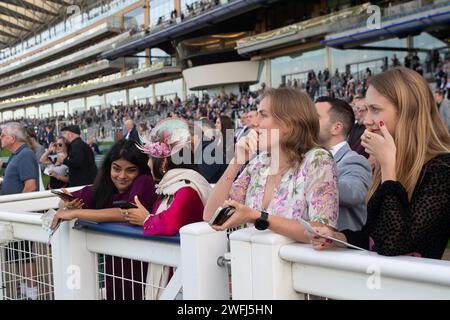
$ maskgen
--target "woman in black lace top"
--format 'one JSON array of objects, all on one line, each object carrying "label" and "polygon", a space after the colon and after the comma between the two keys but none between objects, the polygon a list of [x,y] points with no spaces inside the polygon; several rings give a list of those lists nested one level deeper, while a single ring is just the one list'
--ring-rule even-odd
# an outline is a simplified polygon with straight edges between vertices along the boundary
[{"label": "woman in black lace top", "polygon": [[[404,255],[412,255],[430,258],[441,259],[450,236],[450,136],[439,115],[432,93],[424,79],[414,71],[399,67],[370,78],[366,99],[368,110],[364,123],[367,128],[362,137],[362,145],[375,162],[373,180],[367,196],[369,200],[367,205],[368,215],[366,224],[361,231],[345,230],[341,233],[325,227],[315,227],[318,232],[346,241],[357,246],[375,251],[380,254],[389,256]],[[329,241],[309,234],[314,248],[320,250],[335,246]]]}]

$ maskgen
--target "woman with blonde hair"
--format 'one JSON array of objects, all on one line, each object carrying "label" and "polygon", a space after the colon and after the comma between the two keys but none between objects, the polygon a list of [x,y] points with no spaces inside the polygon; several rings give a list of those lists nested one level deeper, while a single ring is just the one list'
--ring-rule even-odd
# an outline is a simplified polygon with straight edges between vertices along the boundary
[{"label": "woman with blonde hair", "polygon": [[[267,89],[258,108],[259,132],[253,131],[237,142],[235,156],[214,188],[203,213],[204,220],[210,221],[221,205],[235,211],[226,222],[219,225],[212,221],[213,229],[222,230],[253,222],[258,230],[268,229],[300,242],[308,241],[301,219],[310,221],[315,225],[320,225],[335,230],[338,216],[338,199],[336,167],[332,155],[326,150],[320,147],[318,142],[319,126],[319,118],[312,101],[305,93],[289,88]],[[252,159],[258,144],[261,153]],[[251,160],[242,171],[243,164],[250,159]],[[242,170],[236,181],[235,176]]]},{"label": "woman with blonde hair", "polygon": [[[367,152],[375,161],[373,181],[368,193],[368,216],[366,224],[361,231],[354,232],[348,230],[338,233],[322,228],[316,228],[320,233],[337,238],[366,249],[390,256],[401,255],[412,255],[430,258],[441,259],[450,235],[450,153],[450,136],[440,117],[431,91],[426,81],[415,71],[403,67],[399,67],[370,78],[366,99],[368,111],[364,121],[366,129],[362,137],[362,144]],[[335,245],[309,234],[315,249],[324,249]]]}]

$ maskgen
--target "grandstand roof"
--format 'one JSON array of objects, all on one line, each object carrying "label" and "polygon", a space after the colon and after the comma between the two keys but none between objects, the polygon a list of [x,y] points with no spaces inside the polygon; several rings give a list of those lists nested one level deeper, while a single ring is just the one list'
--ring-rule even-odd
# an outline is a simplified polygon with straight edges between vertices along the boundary
[{"label": "grandstand roof", "polygon": [[80,0],[0,0],[0,49],[19,43],[32,35],[44,30],[50,26],[62,20],[72,13],[68,8],[72,5],[77,5],[81,8],[94,1]]}]

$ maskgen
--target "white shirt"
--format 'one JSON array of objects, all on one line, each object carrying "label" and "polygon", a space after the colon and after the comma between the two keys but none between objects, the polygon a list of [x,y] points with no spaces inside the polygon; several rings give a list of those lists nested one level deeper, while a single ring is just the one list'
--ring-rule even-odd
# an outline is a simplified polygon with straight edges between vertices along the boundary
[{"label": "white shirt", "polygon": [[345,140],[341,142],[331,148],[330,151],[332,154],[334,158],[336,154],[346,143],[347,145],[347,140],[346,142]]}]

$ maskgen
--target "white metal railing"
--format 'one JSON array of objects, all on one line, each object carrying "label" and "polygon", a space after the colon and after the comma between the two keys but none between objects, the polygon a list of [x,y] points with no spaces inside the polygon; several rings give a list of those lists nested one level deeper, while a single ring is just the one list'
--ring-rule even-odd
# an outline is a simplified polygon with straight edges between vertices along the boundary
[{"label": "white metal railing", "polygon": [[314,251],[310,245],[295,243],[290,239],[268,231],[261,232],[253,228],[239,230],[231,234],[231,259],[233,299],[304,299],[304,293],[335,299],[450,299],[450,262],[446,261],[405,256],[397,257],[385,257],[372,252],[364,252],[341,248],[327,251]]},{"label": "white metal railing", "polygon": [[[47,247],[48,236],[41,226],[41,214],[36,212],[56,207],[59,199],[48,191],[0,197],[0,298],[7,299],[23,298],[18,292],[18,280],[34,280],[37,287],[37,296],[41,299],[98,299],[126,297],[125,288],[132,288],[130,299],[139,299],[148,296],[147,290],[157,290],[159,299],[194,299],[199,300],[222,299],[303,299],[312,295],[336,299],[450,299],[450,262],[438,260],[412,257],[385,257],[372,252],[363,252],[346,249],[315,251],[308,245],[295,243],[290,239],[268,231],[259,231],[253,228],[240,229],[231,233],[229,246],[226,232],[216,232],[207,223],[201,222],[188,225],[180,230],[179,242],[173,237],[144,237],[137,226],[134,234],[108,233],[95,228],[104,224],[91,223],[93,228],[74,228],[75,221],[62,223]],[[146,274],[148,263],[171,267],[172,275],[167,283],[150,283]],[[35,263],[37,271],[30,276],[23,265],[29,258]],[[25,256],[17,257],[14,252],[24,252]],[[231,277],[227,266],[227,260],[231,265]],[[20,243],[29,243],[24,250]],[[113,259],[119,259],[119,269]],[[127,271],[126,264],[131,265]]]},{"label": "white metal railing", "polygon": [[[36,281],[37,299],[103,299],[107,297],[125,297],[124,288],[131,287],[141,291],[138,298],[156,296],[160,299],[202,299],[230,299],[228,270],[217,266],[217,258],[226,252],[227,240],[225,232],[216,232],[205,223],[192,224],[184,227],[180,232],[180,242],[160,237],[144,237],[140,234],[112,234],[86,228],[74,228],[75,221],[62,223],[48,244],[48,235],[41,226],[41,213],[36,212],[58,207],[59,198],[48,191],[15,195],[0,196],[0,249],[3,253],[0,257],[0,299],[19,299],[24,297],[19,291],[19,283]],[[150,263],[170,267],[172,274],[168,283],[150,283],[144,273],[147,267],[146,263]],[[141,275],[126,275],[124,263],[140,266]],[[28,262],[38,266],[37,274],[28,272],[23,262]],[[122,265],[121,270],[114,270],[114,262],[110,263],[108,259],[118,259]],[[6,258],[13,255],[16,248],[25,255],[19,259]],[[112,280],[113,292],[106,292],[108,279]],[[13,244],[28,243],[26,249]],[[119,288],[114,288],[114,283],[120,283]],[[136,298],[134,292],[130,298]]]}]

